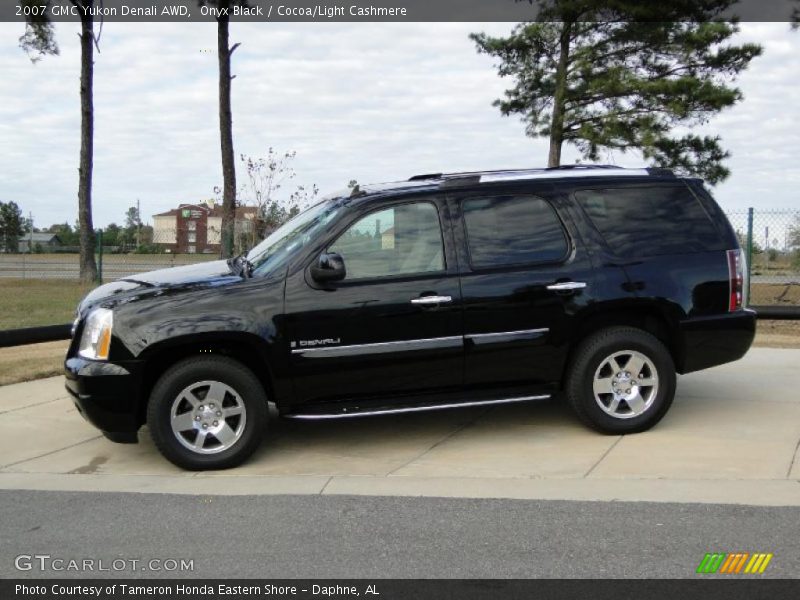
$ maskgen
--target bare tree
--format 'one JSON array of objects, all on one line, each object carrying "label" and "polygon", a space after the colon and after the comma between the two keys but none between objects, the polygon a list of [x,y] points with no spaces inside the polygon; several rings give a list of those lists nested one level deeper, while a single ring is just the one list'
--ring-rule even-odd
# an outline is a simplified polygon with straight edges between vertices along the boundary
[{"label": "bare tree", "polygon": [[218,64],[219,82],[218,81],[220,142],[223,179],[221,249],[220,254],[223,259],[233,256],[235,232],[236,177],[232,130],[231,89],[231,82],[235,75],[231,76],[231,57],[240,44],[230,46],[229,37],[230,13],[234,5],[247,6],[246,0],[198,0],[199,5],[212,5],[216,7]]},{"label": "bare tree", "polygon": [[[76,7],[81,23],[81,31],[79,35],[81,46],[80,99],[81,101],[81,140],[79,164],[78,209],[80,256],[80,279],[85,282],[91,282],[97,278],[97,269],[94,253],[94,234],[92,212],[93,138],[94,130],[93,83],[94,50],[99,50],[99,41],[102,24],[99,33],[95,35],[93,18],[91,12],[95,4],[95,0],[70,0],[71,4]],[[26,16],[26,31],[19,41],[21,46],[29,55],[34,63],[46,55],[57,55],[59,51],[55,38],[55,30],[47,15],[49,11],[43,12],[37,11],[37,16]],[[42,5],[42,1],[24,0],[25,5]]]},{"label": "bare tree", "polygon": [[248,180],[246,185],[241,187],[241,195],[248,198],[248,202],[257,208],[254,221],[253,238],[254,243],[298,213],[302,207],[312,202],[319,192],[315,183],[309,190],[302,186],[297,186],[286,196],[285,187],[297,176],[291,164],[297,155],[295,151],[280,153],[270,146],[266,157],[256,158],[242,154],[240,158],[245,167]]}]

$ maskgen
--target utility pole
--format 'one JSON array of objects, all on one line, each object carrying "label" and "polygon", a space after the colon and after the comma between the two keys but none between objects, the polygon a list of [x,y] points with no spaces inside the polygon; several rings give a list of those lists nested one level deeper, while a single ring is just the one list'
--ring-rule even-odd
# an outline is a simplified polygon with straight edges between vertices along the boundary
[{"label": "utility pole", "polygon": [[33,222],[32,211],[29,211],[29,225],[30,229],[29,234],[29,253],[33,253]]},{"label": "utility pole", "polygon": [[137,250],[141,245],[141,219],[140,204],[140,200],[141,199],[137,198]]}]

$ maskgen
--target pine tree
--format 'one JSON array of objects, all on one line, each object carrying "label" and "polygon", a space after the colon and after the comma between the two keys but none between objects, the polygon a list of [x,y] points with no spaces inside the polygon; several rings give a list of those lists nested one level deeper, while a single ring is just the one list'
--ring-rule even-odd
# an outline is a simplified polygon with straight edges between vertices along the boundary
[{"label": "pine tree", "polygon": [[10,253],[16,253],[19,249],[19,238],[30,230],[30,223],[23,217],[22,212],[18,205],[14,201],[5,202],[0,201],[0,251]]},{"label": "pine tree", "polygon": [[470,35],[480,51],[500,60],[496,67],[500,76],[515,82],[496,103],[503,115],[522,115],[529,137],[549,137],[548,167],[560,166],[563,143],[574,144],[585,159],[596,162],[604,151],[638,150],[655,166],[672,168],[681,173],[700,176],[713,185],[730,175],[723,162],[730,154],[722,148],[720,136],[701,136],[689,131],[742,99],[742,92],[731,83],[763,50],[756,44],[733,45],[728,41],[738,30],[737,23],[714,20],[733,4],[736,0],[678,0],[666,6],[621,0],[610,2],[595,0],[542,0],[536,22],[520,23],[508,38],[491,37],[481,33]]}]

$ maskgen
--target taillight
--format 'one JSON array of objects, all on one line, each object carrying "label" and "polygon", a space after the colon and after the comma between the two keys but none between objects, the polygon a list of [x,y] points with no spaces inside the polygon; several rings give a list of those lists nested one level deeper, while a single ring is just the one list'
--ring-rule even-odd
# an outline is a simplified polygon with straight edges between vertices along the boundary
[{"label": "taillight", "polygon": [[729,275],[729,313],[741,309],[746,305],[745,293],[746,289],[745,280],[745,258],[742,249],[727,250],[727,255]]}]

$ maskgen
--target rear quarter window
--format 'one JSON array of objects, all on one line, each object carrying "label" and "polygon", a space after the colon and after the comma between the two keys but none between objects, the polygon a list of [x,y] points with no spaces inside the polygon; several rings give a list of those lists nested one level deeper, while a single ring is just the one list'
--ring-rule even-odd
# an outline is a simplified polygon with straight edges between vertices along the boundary
[{"label": "rear quarter window", "polygon": [[673,254],[690,254],[724,249],[724,244],[719,232],[699,200],[685,186],[650,186],[646,187],[611,188],[575,191],[575,198],[616,255],[627,258],[637,258]]}]

